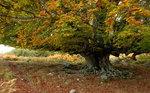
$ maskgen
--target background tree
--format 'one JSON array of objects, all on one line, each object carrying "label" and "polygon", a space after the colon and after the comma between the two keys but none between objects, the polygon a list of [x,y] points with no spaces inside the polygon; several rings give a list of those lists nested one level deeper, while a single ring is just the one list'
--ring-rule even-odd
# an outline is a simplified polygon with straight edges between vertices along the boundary
[{"label": "background tree", "polygon": [[112,70],[112,66],[109,60],[109,55],[112,54],[117,56],[121,53],[127,53],[125,54],[133,53],[138,54],[142,53],[146,53],[150,51],[149,47],[150,45],[150,33],[149,20],[150,14],[149,7],[146,0],[24,0],[0,0],[0,24],[1,42],[8,45],[18,47],[36,49],[53,50],[67,52],[71,54],[80,54],[86,59],[86,63],[88,68],[95,67],[102,71],[108,71]]}]

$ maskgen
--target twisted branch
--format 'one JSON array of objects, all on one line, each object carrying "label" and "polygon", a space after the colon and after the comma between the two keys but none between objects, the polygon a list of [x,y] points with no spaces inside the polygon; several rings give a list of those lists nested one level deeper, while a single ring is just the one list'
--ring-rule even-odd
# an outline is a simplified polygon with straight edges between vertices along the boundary
[{"label": "twisted branch", "polygon": [[5,17],[7,17],[17,19],[31,19],[38,18],[43,19],[47,19],[47,17],[43,16],[38,16],[34,15],[33,17],[29,16],[28,17],[18,16],[14,16],[2,14],[0,12],[0,16]]}]

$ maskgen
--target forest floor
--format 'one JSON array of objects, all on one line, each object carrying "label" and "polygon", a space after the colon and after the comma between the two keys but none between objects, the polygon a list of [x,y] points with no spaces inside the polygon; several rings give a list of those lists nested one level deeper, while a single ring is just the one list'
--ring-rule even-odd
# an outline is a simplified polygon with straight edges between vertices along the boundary
[{"label": "forest floor", "polygon": [[101,80],[100,76],[86,74],[82,74],[78,73],[79,71],[83,66],[83,64],[72,64],[72,68],[68,69],[63,69],[64,67],[64,63],[50,62],[40,63],[42,62],[21,62],[13,60],[1,60],[0,63],[0,93],[69,93],[70,90],[75,89],[77,93],[150,93],[150,67],[145,67],[145,64],[128,64],[124,65],[120,64],[115,64],[115,66],[118,66],[122,68],[125,68],[134,73],[134,76],[130,79],[126,80],[118,78],[114,78],[107,82],[101,82]]}]

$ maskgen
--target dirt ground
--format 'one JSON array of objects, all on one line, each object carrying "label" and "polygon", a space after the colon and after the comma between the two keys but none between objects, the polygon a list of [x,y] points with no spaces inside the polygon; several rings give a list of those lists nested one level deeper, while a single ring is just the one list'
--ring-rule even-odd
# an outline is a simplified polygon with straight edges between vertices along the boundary
[{"label": "dirt ground", "polygon": [[[83,74],[79,74],[78,72],[82,66],[81,64],[74,64],[72,69],[65,70],[61,68],[65,68],[64,67],[63,63],[30,63],[20,62],[0,61],[0,65],[4,68],[0,68],[1,69],[7,69],[7,71],[11,71],[14,75],[11,79],[15,78],[16,79],[15,83],[11,87],[16,90],[15,91],[11,93],[70,93],[68,92],[72,89],[76,89],[76,93],[150,93],[150,68],[146,68],[142,66],[137,67],[133,68],[127,68],[131,71],[135,73],[134,77],[128,80],[122,80],[119,78],[115,78],[110,80],[110,81],[102,83],[100,77],[95,75]],[[3,82],[8,82],[10,79],[1,78],[0,80],[0,84],[5,83]],[[1,90],[5,88],[0,86]],[[7,93],[9,92],[4,92]]]}]

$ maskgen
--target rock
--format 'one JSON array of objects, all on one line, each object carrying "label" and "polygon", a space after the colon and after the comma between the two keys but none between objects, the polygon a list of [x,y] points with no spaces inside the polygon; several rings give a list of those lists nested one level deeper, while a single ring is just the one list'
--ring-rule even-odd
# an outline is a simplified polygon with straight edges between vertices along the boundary
[{"label": "rock", "polygon": [[53,76],[53,73],[49,73],[46,75],[50,76]]},{"label": "rock", "polygon": [[150,68],[150,63],[147,63],[146,66],[148,68]]},{"label": "rock", "polygon": [[71,66],[72,65],[68,63],[64,63],[64,68],[70,68]]},{"label": "rock", "polygon": [[101,75],[101,79],[103,80],[107,80],[108,78],[108,76],[104,74],[105,75]]},{"label": "rock", "polygon": [[79,81],[79,78],[75,79],[78,81]]},{"label": "rock", "polygon": [[60,86],[55,86],[58,88],[60,88]]},{"label": "rock", "polygon": [[127,63],[131,61],[130,60],[129,58],[125,58],[124,59],[123,58],[121,62],[123,63]]},{"label": "rock", "polygon": [[116,59],[112,62],[115,64],[119,64],[120,62],[120,61]]},{"label": "rock", "polygon": [[71,89],[69,93],[76,93],[76,90],[75,89]]}]

